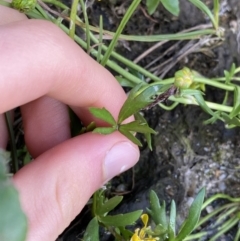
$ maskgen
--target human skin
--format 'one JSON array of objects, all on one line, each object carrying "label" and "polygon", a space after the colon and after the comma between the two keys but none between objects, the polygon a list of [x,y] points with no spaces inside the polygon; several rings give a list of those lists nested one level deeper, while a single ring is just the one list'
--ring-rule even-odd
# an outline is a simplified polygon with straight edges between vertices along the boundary
[{"label": "human skin", "polygon": [[[111,74],[91,58],[63,32],[50,22],[39,20],[28,20],[26,16],[14,10],[0,6],[0,88],[1,92],[0,99],[0,147],[5,149],[8,137],[3,113],[20,106],[23,122],[26,144],[35,161],[24,167],[13,177],[13,181],[19,191],[21,204],[28,218],[28,230],[27,241],[53,241],[69,224],[82,209],[93,193],[111,178],[131,167],[139,160],[139,149],[118,132],[105,136],[91,133],[87,133],[74,138],[70,137],[69,118],[67,106],[70,106],[82,121],[87,124],[94,119],[86,109],[91,106],[107,108],[116,119],[122,105],[126,98],[125,93]],[[99,121],[95,120],[98,125],[103,124]]]}]

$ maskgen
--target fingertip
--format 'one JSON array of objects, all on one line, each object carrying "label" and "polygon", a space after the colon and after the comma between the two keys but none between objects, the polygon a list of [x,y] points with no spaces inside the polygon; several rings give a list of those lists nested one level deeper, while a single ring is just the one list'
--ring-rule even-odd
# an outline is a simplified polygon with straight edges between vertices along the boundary
[{"label": "fingertip", "polygon": [[30,225],[27,241],[54,240],[63,231],[81,210],[94,192],[102,186],[106,181],[129,168],[137,162],[139,155],[138,148],[119,133],[114,133],[110,135],[106,136],[91,133],[87,133],[83,135],[69,140],[57,146],[46,152],[17,173],[14,180],[20,192],[20,196],[23,207],[28,216]]}]

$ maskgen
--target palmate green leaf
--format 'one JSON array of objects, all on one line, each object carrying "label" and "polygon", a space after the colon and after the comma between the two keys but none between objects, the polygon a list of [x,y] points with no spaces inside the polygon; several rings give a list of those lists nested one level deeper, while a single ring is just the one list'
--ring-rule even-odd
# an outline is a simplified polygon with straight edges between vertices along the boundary
[{"label": "palmate green leaf", "polygon": [[175,240],[176,241],[181,241],[186,237],[193,231],[199,220],[204,199],[205,193],[205,188],[202,188],[197,195],[191,206],[189,210],[189,213],[187,218],[184,222],[180,228],[180,230]]},{"label": "palmate green leaf", "polygon": [[123,197],[124,196],[116,196],[112,197],[112,198],[108,200],[100,206],[98,207],[97,211],[97,215],[99,215],[100,216],[105,214],[112,210],[122,201]]},{"label": "palmate green leaf", "polygon": [[230,120],[231,119],[236,116],[239,115],[240,111],[240,86],[235,86],[234,93],[234,104],[233,109],[229,115]]},{"label": "palmate green leaf", "polygon": [[160,0],[147,0],[146,3],[148,14],[151,15],[156,11],[156,9],[158,6],[160,2]]},{"label": "palmate green leaf", "polygon": [[174,200],[173,199],[171,203],[170,214],[168,227],[169,241],[173,241],[175,238],[175,233],[176,227],[175,229],[176,219],[176,205]]},{"label": "palmate green leaf", "polygon": [[132,132],[147,133],[155,134],[158,133],[151,128],[145,123],[143,123],[139,120],[135,120],[135,121],[125,124],[120,125],[119,130],[134,131]]},{"label": "palmate green leaf", "polygon": [[106,109],[105,108],[99,109],[101,108],[90,107],[89,109],[92,115],[108,123],[113,126],[116,125],[116,122],[114,118],[110,112]]},{"label": "palmate green leaf", "polygon": [[27,219],[21,208],[18,193],[13,184],[7,175],[7,171],[5,155],[3,151],[0,151],[0,241],[23,241],[26,239],[27,227]]},{"label": "palmate green leaf", "polygon": [[179,4],[179,0],[160,0],[164,7],[172,14],[176,16],[178,16],[180,11]]},{"label": "palmate green leaf", "polygon": [[130,225],[134,224],[136,220],[138,220],[142,213],[142,210],[138,210],[136,211],[124,214],[115,215],[111,216],[110,215],[103,217],[98,217],[99,221],[108,226],[121,227],[125,227],[126,225]]},{"label": "palmate green leaf", "polygon": [[117,130],[115,127],[98,127],[96,128],[91,132],[96,133],[97,133],[101,134],[106,135],[110,134]]},{"label": "palmate green leaf", "polygon": [[89,223],[84,234],[83,241],[99,241],[99,226],[98,221],[96,217],[94,217]]},{"label": "palmate green leaf", "polygon": [[[151,133],[143,133],[144,136],[147,142],[149,148],[152,152],[152,142]],[[146,124],[147,126],[148,124],[146,120],[140,113],[136,113],[134,116],[136,120],[140,120],[141,122]]]},{"label": "palmate green leaf", "polygon": [[142,145],[140,141],[129,131],[121,128],[121,127],[120,125],[119,132],[121,133],[125,136],[135,144],[141,147],[142,147]]},{"label": "palmate green leaf", "polygon": [[148,212],[151,216],[155,224],[157,225],[159,224],[165,230],[167,230],[168,227],[166,213],[166,205],[164,201],[163,202],[161,207],[159,200],[159,199],[156,193],[152,190],[150,192],[150,209],[147,209]]},{"label": "palmate green leaf", "polygon": [[140,85],[137,85],[131,90],[127,99],[123,105],[120,111],[118,118],[118,123],[121,124],[124,120],[138,112],[145,107],[150,103],[154,101],[153,100],[152,97],[156,94],[159,89],[159,85],[151,86],[147,86],[143,84],[138,84]]}]

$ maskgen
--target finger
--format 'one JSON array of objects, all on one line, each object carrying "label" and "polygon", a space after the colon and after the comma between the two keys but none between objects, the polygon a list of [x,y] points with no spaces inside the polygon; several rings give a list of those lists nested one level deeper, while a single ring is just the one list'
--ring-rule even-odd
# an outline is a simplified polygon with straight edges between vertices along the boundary
[{"label": "finger", "polygon": [[70,122],[69,118],[68,109],[66,105],[50,97],[45,96],[40,98],[22,106],[21,109],[24,127],[25,141],[27,145],[29,151],[34,158],[56,145],[61,143],[71,137],[70,128]]},{"label": "finger", "polygon": [[28,217],[29,222],[28,241],[51,241],[56,239],[59,234],[63,231],[80,211],[91,196],[93,192],[102,186],[107,180],[129,168],[136,163],[139,157],[139,152],[136,146],[127,141],[123,136],[118,133],[105,136],[88,133],[69,140],[51,149],[40,156],[33,162],[21,169],[14,177],[14,181],[20,192],[20,197],[22,205]]},{"label": "finger", "polygon": [[[0,46],[8,46],[2,49],[0,59],[0,70],[3,74],[0,77],[0,88],[4,87],[5,91],[0,97],[1,104],[0,113],[14,107],[37,99],[46,94],[73,107],[76,113],[81,117],[81,107],[85,107],[94,106],[107,108],[113,115],[116,119],[121,106],[126,98],[125,93],[110,73],[93,60],[85,53],[59,29],[52,24],[45,21],[28,20],[5,26],[0,28],[0,34],[2,33],[5,37],[0,39]],[[36,150],[36,153],[41,153],[42,150],[38,151],[37,138],[43,139],[42,134],[48,132],[52,138],[51,132],[56,133],[49,125],[45,126],[41,124],[40,125],[45,128],[44,132],[36,130],[27,135],[27,142],[32,144],[31,148]],[[33,122],[38,125],[33,115],[28,115],[28,123]],[[55,141],[49,138],[46,146]],[[89,116],[84,111],[85,116]],[[16,45],[16,39],[18,40]]]},{"label": "finger", "polygon": [[[0,6],[0,25],[3,25],[12,22],[19,21],[27,19],[25,15],[19,12],[8,7],[2,6]],[[0,115],[0,134],[1,132],[0,139],[0,148],[1,148],[5,149],[7,144],[8,138],[8,134],[5,119],[4,115]]]},{"label": "finger", "polygon": [[112,75],[97,63],[90,57],[64,33],[54,25],[46,21],[34,20],[28,20],[6,25],[0,27],[0,33],[3,37],[0,40],[1,51],[0,62],[0,69],[1,73],[0,80],[0,88],[5,90],[0,97],[1,106],[0,107],[0,113],[36,99],[47,94],[47,95],[65,103],[77,107],[83,107],[96,106],[100,107],[105,106],[116,118],[122,104],[126,97],[124,92]]},{"label": "finger", "polygon": [[8,7],[2,6],[0,6],[0,25],[2,25],[13,22],[18,21],[24,20],[28,18],[23,14],[16,10],[12,9]]}]

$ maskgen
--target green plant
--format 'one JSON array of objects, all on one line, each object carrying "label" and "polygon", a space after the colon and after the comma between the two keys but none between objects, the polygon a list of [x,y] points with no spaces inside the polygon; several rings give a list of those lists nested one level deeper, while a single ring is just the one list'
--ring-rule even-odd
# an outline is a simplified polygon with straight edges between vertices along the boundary
[{"label": "green plant", "polygon": [[179,7],[179,0],[147,0],[146,3],[147,8],[148,12],[150,15],[154,13],[159,4],[162,3],[165,8],[171,13],[174,15],[178,16],[180,10]]},{"label": "green plant", "polygon": [[[188,0],[208,16],[212,25],[204,29],[190,30],[179,33],[147,36],[133,36],[121,34],[124,28],[141,1],[133,0],[122,20],[116,33],[108,31],[103,28],[102,17],[99,21],[99,27],[91,26],[88,21],[86,6],[83,0],[74,0],[71,8],[57,0],[49,0],[36,2],[29,0],[14,0],[11,6],[7,1],[0,0],[0,4],[18,9],[30,18],[45,19],[57,25],[64,31],[101,64],[113,70],[116,74],[116,78],[122,86],[132,88],[128,98],[122,107],[117,120],[113,118],[110,112],[104,108],[99,109],[94,107],[90,108],[90,112],[107,123],[107,127],[95,127],[92,123],[82,131],[92,131],[107,135],[117,130],[139,146],[141,142],[135,137],[135,133],[139,132],[145,135],[149,147],[151,148],[151,134],[155,134],[139,111],[150,108],[157,104],[165,110],[171,110],[181,103],[187,105],[198,105],[210,115],[210,119],[205,121],[206,125],[212,123],[219,119],[225,122],[228,128],[240,126],[240,89],[237,83],[240,79],[237,75],[240,71],[240,67],[237,67],[233,64],[230,70],[224,72],[224,77],[212,79],[207,78],[192,70],[185,68],[176,72],[174,78],[162,79],[133,62],[118,54],[114,49],[119,40],[150,42],[200,39],[204,36],[213,36],[220,39],[224,36],[219,24],[219,0],[213,0],[213,8],[212,12],[201,0]],[[115,197],[108,200],[104,195],[102,191],[98,191],[93,197],[93,220],[89,223],[84,240],[88,240],[91,234],[92,240],[97,240],[99,223],[109,229],[119,241],[123,236],[127,241],[133,234],[124,227],[135,222],[141,214],[140,210],[129,215],[125,214],[117,217],[120,222],[114,223],[115,217],[111,217],[108,213],[120,203],[122,197]],[[201,237],[208,233],[204,232],[188,235],[202,223],[209,218],[202,219],[196,225],[199,215],[199,209],[203,195],[199,200],[196,210],[198,211],[193,223],[186,221],[176,236],[175,223],[176,210],[174,202],[172,202],[169,222],[166,221],[165,206],[158,204],[157,197],[152,193],[151,200],[150,215],[157,226],[156,230],[147,229],[147,216],[142,217],[144,225],[143,231],[148,240],[153,240],[168,233],[170,240],[192,240],[196,237]],[[173,15],[179,15],[179,0],[145,0],[149,14],[153,13],[160,3]],[[231,199],[233,206],[226,204],[223,209],[219,208],[216,213],[229,209],[232,216],[229,215],[229,222],[223,223],[224,227],[219,233],[224,232],[239,221],[239,199]],[[208,86],[225,91],[225,97],[221,103],[208,102],[204,93]],[[12,142],[12,157],[15,169],[15,173],[18,169],[17,153],[14,143],[14,139],[11,122],[7,121]],[[86,34],[86,41],[80,38],[75,32],[76,26],[82,27]],[[77,17],[78,2],[81,6],[83,18]],[[110,45],[103,42],[105,34],[112,39]],[[135,115],[135,120],[130,123],[123,122],[131,115]],[[50,9],[46,3],[59,8],[60,12]],[[163,103],[168,98],[172,103],[169,107]],[[70,22],[69,27],[63,24],[63,20]],[[155,216],[152,210],[156,210],[161,216]],[[238,231],[235,240],[239,239],[240,233]],[[233,210],[238,211],[237,215],[233,215]],[[98,38],[92,33],[99,33]],[[233,95],[233,102],[228,102]],[[216,240],[217,234],[211,239]],[[141,233],[137,232],[137,237]],[[95,50],[94,46],[98,46]]]},{"label": "green plant", "polygon": [[[95,193],[93,199],[93,218],[88,225],[83,239],[84,241],[91,240],[98,241],[99,239],[98,235],[99,225],[101,225],[113,234],[116,240],[125,240],[138,241],[158,241],[156,240],[180,241],[189,235],[197,224],[199,219],[205,193],[205,189],[202,189],[198,194],[190,207],[188,216],[181,226],[176,236],[175,226],[176,220],[176,206],[174,201],[172,200],[169,219],[167,222],[167,215],[164,201],[161,206],[158,197],[154,191],[150,191],[150,208],[147,210],[154,223],[154,228],[147,226],[149,218],[147,214],[142,214],[141,210],[129,213],[111,216],[107,213],[112,210],[121,202],[123,197],[119,196],[116,196],[110,199],[106,199],[103,189]],[[132,225],[140,216],[144,225],[140,230],[139,228],[133,233],[126,228],[127,225]]]},{"label": "green plant", "polygon": [[[17,241],[15,240],[23,241],[26,239],[27,223],[27,219],[20,206],[20,204],[17,190],[16,190],[7,173],[7,163],[9,160],[9,154],[0,150],[0,207],[0,237],[2,241]],[[14,233],[13,231],[14,228]]]},{"label": "green plant", "polygon": [[123,197],[121,196],[116,196],[109,199],[105,197],[104,190],[98,190],[94,195],[92,200],[93,204],[92,205],[92,209],[93,219],[89,223],[83,238],[84,241],[90,240],[99,241],[99,225],[100,225],[107,229],[112,233],[117,240],[122,240],[123,236],[127,241],[129,237],[130,238],[132,233],[126,229],[126,225],[133,225],[137,219],[139,219],[140,215],[142,214],[142,210],[135,211],[130,213],[114,215],[109,215],[110,210],[111,211],[122,201]]}]

